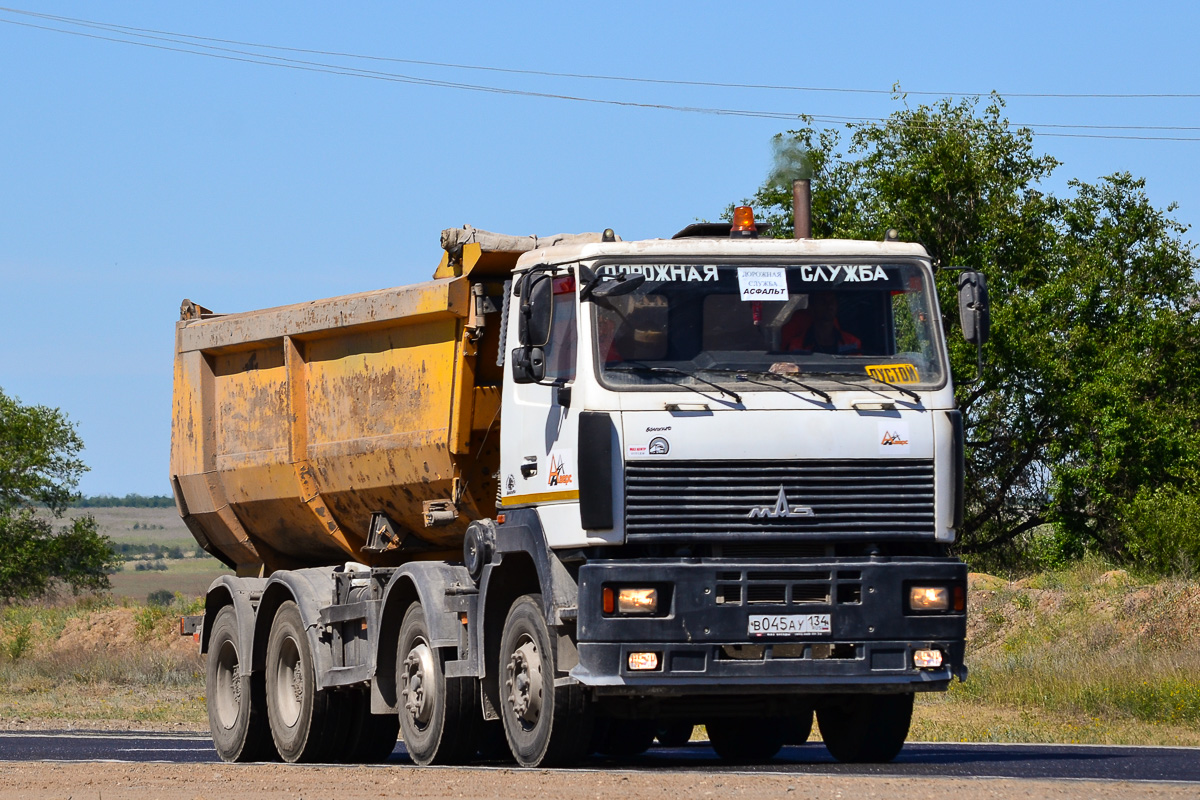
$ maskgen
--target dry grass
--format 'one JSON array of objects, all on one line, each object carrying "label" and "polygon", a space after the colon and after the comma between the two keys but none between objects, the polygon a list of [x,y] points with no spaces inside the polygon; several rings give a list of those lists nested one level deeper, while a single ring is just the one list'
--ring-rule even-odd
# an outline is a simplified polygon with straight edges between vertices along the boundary
[{"label": "dry grass", "polygon": [[[970,600],[968,663],[972,672],[967,684],[954,684],[949,693],[920,695],[910,739],[930,741],[994,741],[1182,745],[1200,746],[1200,585],[1193,581],[1142,582],[1090,561],[1067,572],[1043,575],[1012,583],[989,576],[973,576]],[[205,728],[203,661],[194,643],[175,634],[175,615],[194,611],[179,606],[163,611],[135,603],[93,600],[47,607],[11,607],[0,612],[0,727],[21,719],[77,727],[147,726]]]},{"label": "dry grass", "polygon": [[1178,579],[1145,584],[1096,562],[1086,562],[1066,572],[1046,574],[1011,583],[988,576],[973,576],[969,625],[968,660],[972,675],[966,684],[955,684],[947,695],[921,697],[913,737],[931,740],[976,741],[1043,741],[1142,744],[1200,744],[1200,584]]},{"label": "dry grass", "polygon": [[167,609],[95,601],[47,607],[9,607],[0,616],[0,724],[19,727],[23,721],[60,722],[65,726],[100,727],[131,723],[180,724],[201,729],[206,721],[203,693],[203,662],[193,641],[177,635],[177,614],[196,612],[182,603]]}]

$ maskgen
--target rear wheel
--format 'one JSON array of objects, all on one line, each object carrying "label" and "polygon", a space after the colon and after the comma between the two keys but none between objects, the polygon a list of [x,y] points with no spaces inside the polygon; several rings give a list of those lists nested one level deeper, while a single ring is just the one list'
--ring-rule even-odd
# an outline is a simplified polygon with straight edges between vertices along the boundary
[{"label": "rear wheel", "polygon": [[399,717],[395,714],[370,714],[370,691],[358,690],[351,693],[347,699],[346,705],[351,714],[347,737],[341,756],[338,760],[347,763],[380,763],[388,760],[396,746],[399,730]]},{"label": "rear wheel", "polygon": [[251,676],[240,674],[245,662],[239,650],[235,608],[227,605],[216,614],[210,636],[206,670],[206,699],[210,729],[215,748],[222,759],[229,762],[245,762],[271,759],[276,756],[270,734],[261,675]]},{"label": "rear wheel", "polygon": [[911,721],[914,694],[895,695],[871,695],[853,696],[836,705],[824,706],[817,709],[817,722],[827,749],[838,761],[850,763],[884,763],[892,761],[900,752],[906,739]]},{"label": "rear wheel", "polygon": [[338,725],[331,707],[333,700],[331,692],[318,692],[312,655],[298,607],[293,601],[285,601],[278,609],[272,623],[266,654],[266,696],[271,735],[280,756],[287,762],[310,762],[322,760],[334,754],[342,739],[338,735]]},{"label": "rear wheel", "polygon": [[572,681],[556,687],[556,655],[545,620],[541,594],[529,594],[516,599],[508,613],[501,638],[500,661],[497,673],[500,681],[500,712],[511,753],[522,767],[569,765],[582,758],[589,748],[592,731],[592,716],[582,687]]},{"label": "rear wheel", "polygon": [[706,725],[710,742],[717,755],[727,761],[744,764],[765,762],[774,757],[784,744],[785,732],[780,720],[775,719],[726,718],[711,721]]},{"label": "rear wheel", "polygon": [[414,602],[406,612],[401,626],[397,658],[397,687],[400,726],[405,746],[412,760],[418,764],[464,764],[475,755],[481,718],[478,706],[479,691],[475,680],[467,678],[447,679],[444,674],[444,656],[433,647],[423,608]]}]

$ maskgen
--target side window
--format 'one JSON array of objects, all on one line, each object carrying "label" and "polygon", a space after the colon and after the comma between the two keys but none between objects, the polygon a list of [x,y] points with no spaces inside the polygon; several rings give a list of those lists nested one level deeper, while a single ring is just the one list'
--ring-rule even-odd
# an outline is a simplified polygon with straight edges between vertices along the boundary
[{"label": "side window", "polygon": [[553,306],[551,327],[549,341],[544,349],[546,369],[545,376],[547,380],[571,380],[575,378],[578,342],[577,329],[575,281],[572,275],[553,277]]},{"label": "side window", "polygon": [[897,354],[918,355],[928,358],[933,356],[933,343],[929,337],[930,328],[929,317],[924,294],[919,292],[897,292],[892,295],[892,310],[896,350]]}]

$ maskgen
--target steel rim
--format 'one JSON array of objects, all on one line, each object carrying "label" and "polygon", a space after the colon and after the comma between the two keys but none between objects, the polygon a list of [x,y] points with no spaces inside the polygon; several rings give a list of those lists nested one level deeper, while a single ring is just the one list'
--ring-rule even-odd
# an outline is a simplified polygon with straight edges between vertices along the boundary
[{"label": "steel rim", "polygon": [[401,701],[410,721],[417,727],[424,727],[430,722],[437,699],[437,688],[434,676],[433,651],[423,639],[418,639],[413,644],[404,662],[401,677]]},{"label": "steel rim", "polygon": [[241,682],[237,674],[238,660],[237,650],[232,641],[226,639],[221,645],[216,656],[215,694],[214,706],[219,724],[226,730],[233,728],[239,715],[241,706]]},{"label": "steel rim", "polygon": [[274,695],[276,711],[282,723],[289,727],[295,725],[300,716],[307,684],[297,643],[293,637],[287,636],[281,644],[275,667]]},{"label": "steel rim", "polygon": [[524,730],[529,731],[537,725],[543,706],[542,660],[536,644],[528,635],[521,637],[519,646],[511,653],[506,669],[506,683],[508,704],[514,716]]}]

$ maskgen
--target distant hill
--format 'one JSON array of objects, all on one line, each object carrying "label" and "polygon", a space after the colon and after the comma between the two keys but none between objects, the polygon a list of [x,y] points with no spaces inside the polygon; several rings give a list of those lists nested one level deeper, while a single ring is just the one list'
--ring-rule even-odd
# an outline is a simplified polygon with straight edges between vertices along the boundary
[{"label": "distant hill", "polygon": [[163,495],[153,496],[145,496],[134,493],[120,497],[105,495],[83,497],[71,504],[72,507],[85,508],[107,508],[122,507],[145,508],[163,508],[174,507],[175,503],[172,497]]}]

